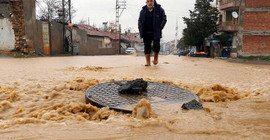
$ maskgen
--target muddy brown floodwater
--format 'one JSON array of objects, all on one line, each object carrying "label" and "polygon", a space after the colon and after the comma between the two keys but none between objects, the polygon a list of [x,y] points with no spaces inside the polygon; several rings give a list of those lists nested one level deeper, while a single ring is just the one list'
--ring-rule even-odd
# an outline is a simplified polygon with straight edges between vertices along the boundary
[{"label": "muddy brown floodwater", "polygon": [[[1,139],[122,139],[225,139],[270,139],[270,65],[258,65],[231,63],[223,60],[202,58],[197,58],[170,56],[160,56],[160,65],[148,67],[144,67],[144,57],[126,56],[79,56],[75,57],[54,57],[32,58],[0,58],[0,135]],[[91,86],[104,82],[111,81],[135,79],[138,78],[143,78],[150,81],[168,83],[190,90],[198,95],[205,109],[202,111],[183,111],[180,104],[174,104],[166,105],[156,110],[150,107],[147,101],[145,101],[148,109],[144,117],[137,117],[133,114],[124,114],[110,110],[107,108],[98,108],[89,104],[85,104],[85,90]]]}]

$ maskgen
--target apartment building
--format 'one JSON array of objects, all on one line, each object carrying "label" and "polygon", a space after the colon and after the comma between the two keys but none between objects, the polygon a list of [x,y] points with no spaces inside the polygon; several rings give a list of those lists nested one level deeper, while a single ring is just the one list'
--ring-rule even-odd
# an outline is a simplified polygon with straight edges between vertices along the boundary
[{"label": "apartment building", "polygon": [[231,56],[234,57],[247,57],[251,56],[262,57],[270,57],[270,0],[218,0],[217,5],[220,11],[221,15],[220,14],[219,31],[224,32],[229,34],[233,37],[231,38],[232,42],[231,47],[232,51]]}]

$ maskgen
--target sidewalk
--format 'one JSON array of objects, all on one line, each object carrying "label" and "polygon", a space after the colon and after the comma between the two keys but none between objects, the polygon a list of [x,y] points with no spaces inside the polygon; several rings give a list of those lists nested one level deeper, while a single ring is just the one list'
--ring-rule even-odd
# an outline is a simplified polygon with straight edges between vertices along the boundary
[{"label": "sidewalk", "polygon": [[264,61],[260,60],[262,61],[250,60],[236,59],[226,59],[230,62],[238,63],[253,64],[266,65],[270,65],[270,61]]}]

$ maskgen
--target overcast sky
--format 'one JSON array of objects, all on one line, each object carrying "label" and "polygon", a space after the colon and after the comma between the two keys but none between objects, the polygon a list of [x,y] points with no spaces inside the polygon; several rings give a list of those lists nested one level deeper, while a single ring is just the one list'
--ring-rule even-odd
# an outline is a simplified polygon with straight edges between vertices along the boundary
[{"label": "overcast sky", "polygon": [[[74,22],[77,22],[83,19],[87,20],[89,17],[91,25],[95,24],[98,27],[102,27],[102,23],[107,21],[111,22],[115,22],[116,16],[116,12],[115,8],[116,0],[72,0],[74,6],[77,12],[74,18]],[[178,40],[182,35],[182,31],[185,27],[182,17],[189,17],[189,13],[188,10],[194,10],[194,5],[196,0],[156,0],[164,9],[167,16],[168,21],[163,31],[163,40],[166,41],[174,40],[176,31],[176,21],[178,18],[179,24]],[[120,23],[122,27],[122,31],[131,28],[131,32],[138,32],[138,21],[139,13],[141,9],[145,4],[145,0],[126,0],[127,5],[125,10],[120,18]]]}]

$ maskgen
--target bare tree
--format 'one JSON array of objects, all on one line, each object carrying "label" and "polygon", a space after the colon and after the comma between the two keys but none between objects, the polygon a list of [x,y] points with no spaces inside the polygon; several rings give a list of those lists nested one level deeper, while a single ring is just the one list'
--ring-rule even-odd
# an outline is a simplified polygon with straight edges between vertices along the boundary
[{"label": "bare tree", "polygon": [[59,0],[36,0],[37,10],[38,11],[37,15],[38,19],[42,20],[49,21],[56,19],[58,16],[58,10],[60,9],[60,5]]},{"label": "bare tree", "polygon": [[79,20],[81,21],[77,22],[79,23],[77,24],[84,25],[88,24],[87,20],[86,20],[83,18]]},{"label": "bare tree", "polygon": [[[62,2],[62,0],[36,0],[37,10],[37,18],[41,20],[48,21],[62,21],[64,13],[63,15]],[[76,12],[76,11],[71,3],[71,18],[73,18]],[[68,12],[67,9],[65,15],[69,15],[68,14]],[[68,16],[66,16],[67,19]],[[68,19],[64,20],[67,21],[67,20]]]}]

